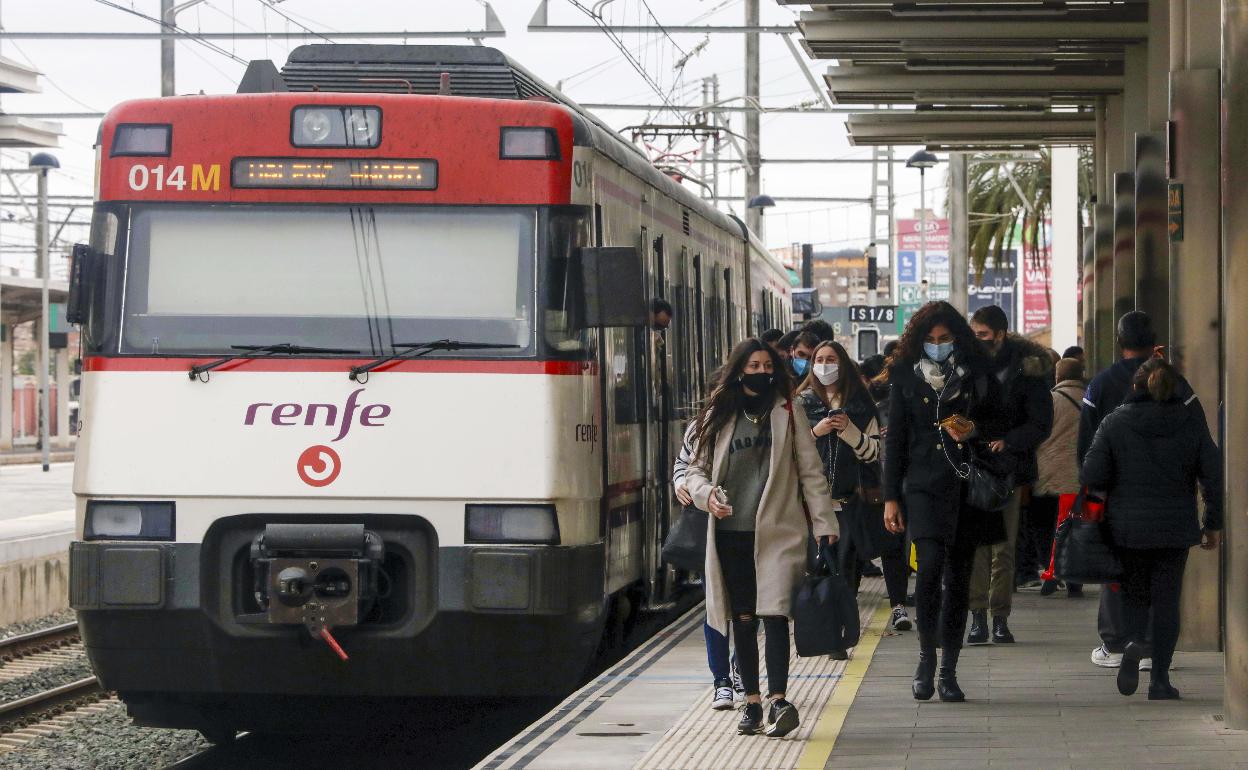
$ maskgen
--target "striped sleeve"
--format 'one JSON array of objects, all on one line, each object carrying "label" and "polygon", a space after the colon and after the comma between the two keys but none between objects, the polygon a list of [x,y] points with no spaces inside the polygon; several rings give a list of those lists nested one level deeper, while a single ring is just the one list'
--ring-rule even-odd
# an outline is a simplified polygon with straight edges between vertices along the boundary
[{"label": "striped sleeve", "polygon": [[880,430],[877,417],[872,417],[865,432],[860,430],[851,422],[847,425],[846,429],[840,432],[840,439],[852,448],[856,458],[860,461],[866,463],[872,463],[879,460],[881,452]]},{"label": "striped sleeve", "polygon": [[683,486],[688,467],[693,458],[693,450],[692,441],[696,423],[691,421],[685,432],[680,450],[673,465],[672,482],[674,487]]}]

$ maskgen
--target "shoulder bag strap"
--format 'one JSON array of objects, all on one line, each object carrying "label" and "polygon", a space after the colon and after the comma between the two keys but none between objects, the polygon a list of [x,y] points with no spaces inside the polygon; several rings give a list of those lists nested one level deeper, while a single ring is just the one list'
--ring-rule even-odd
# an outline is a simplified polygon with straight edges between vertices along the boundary
[{"label": "shoulder bag strap", "polygon": [[1077,411],[1081,411],[1081,404],[1078,402],[1068,394],[1061,390],[1055,388],[1052,392],[1056,393],[1064,398],[1075,407]]}]

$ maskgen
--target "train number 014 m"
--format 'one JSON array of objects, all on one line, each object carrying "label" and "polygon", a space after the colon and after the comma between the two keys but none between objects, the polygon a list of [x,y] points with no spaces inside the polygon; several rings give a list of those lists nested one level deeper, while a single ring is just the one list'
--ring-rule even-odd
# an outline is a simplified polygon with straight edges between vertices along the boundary
[{"label": "train number 014 m", "polygon": [[169,168],[167,174],[165,165],[161,164],[151,169],[144,165],[135,165],[131,167],[128,177],[129,186],[132,191],[144,191],[150,188],[160,191],[168,189],[183,191],[189,182],[191,191],[219,191],[221,173],[219,163],[206,166],[199,164],[192,164],[189,176],[184,165],[176,165]]}]

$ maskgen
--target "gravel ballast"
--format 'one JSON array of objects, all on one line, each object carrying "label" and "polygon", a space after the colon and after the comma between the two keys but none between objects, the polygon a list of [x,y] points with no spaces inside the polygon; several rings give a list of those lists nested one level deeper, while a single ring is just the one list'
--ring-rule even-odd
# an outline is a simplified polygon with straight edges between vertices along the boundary
[{"label": "gravel ballast", "polygon": [[0,683],[0,703],[6,703],[89,677],[93,674],[84,654],[80,659],[36,671],[26,676],[11,681]]},{"label": "gravel ballast", "polygon": [[208,748],[209,744],[197,732],[133,727],[123,705],[119,704],[101,713],[84,716],[57,733],[41,737],[15,751],[0,755],[0,769],[11,770],[149,770],[163,767],[185,757]]},{"label": "gravel ballast", "polygon": [[11,637],[60,625],[71,622],[76,622],[76,613],[72,610],[67,609],[60,612],[31,620],[0,627],[0,639],[5,639]]}]

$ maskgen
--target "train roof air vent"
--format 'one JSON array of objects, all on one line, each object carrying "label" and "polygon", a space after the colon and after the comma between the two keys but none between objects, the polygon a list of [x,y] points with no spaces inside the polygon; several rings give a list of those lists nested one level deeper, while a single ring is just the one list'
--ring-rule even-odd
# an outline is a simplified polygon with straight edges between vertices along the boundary
[{"label": "train roof air vent", "polygon": [[496,49],[480,46],[424,45],[420,46],[345,44],[302,45],[293,50],[281,71],[282,80],[290,91],[297,91],[439,94],[443,72],[449,74],[450,95],[504,99],[524,99],[544,97],[553,101],[561,101],[548,87]]},{"label": "train roof air vent", "polygon": [[686,235],[691,235],[690,216],[688,209],[682,209],[682,233]]}]

